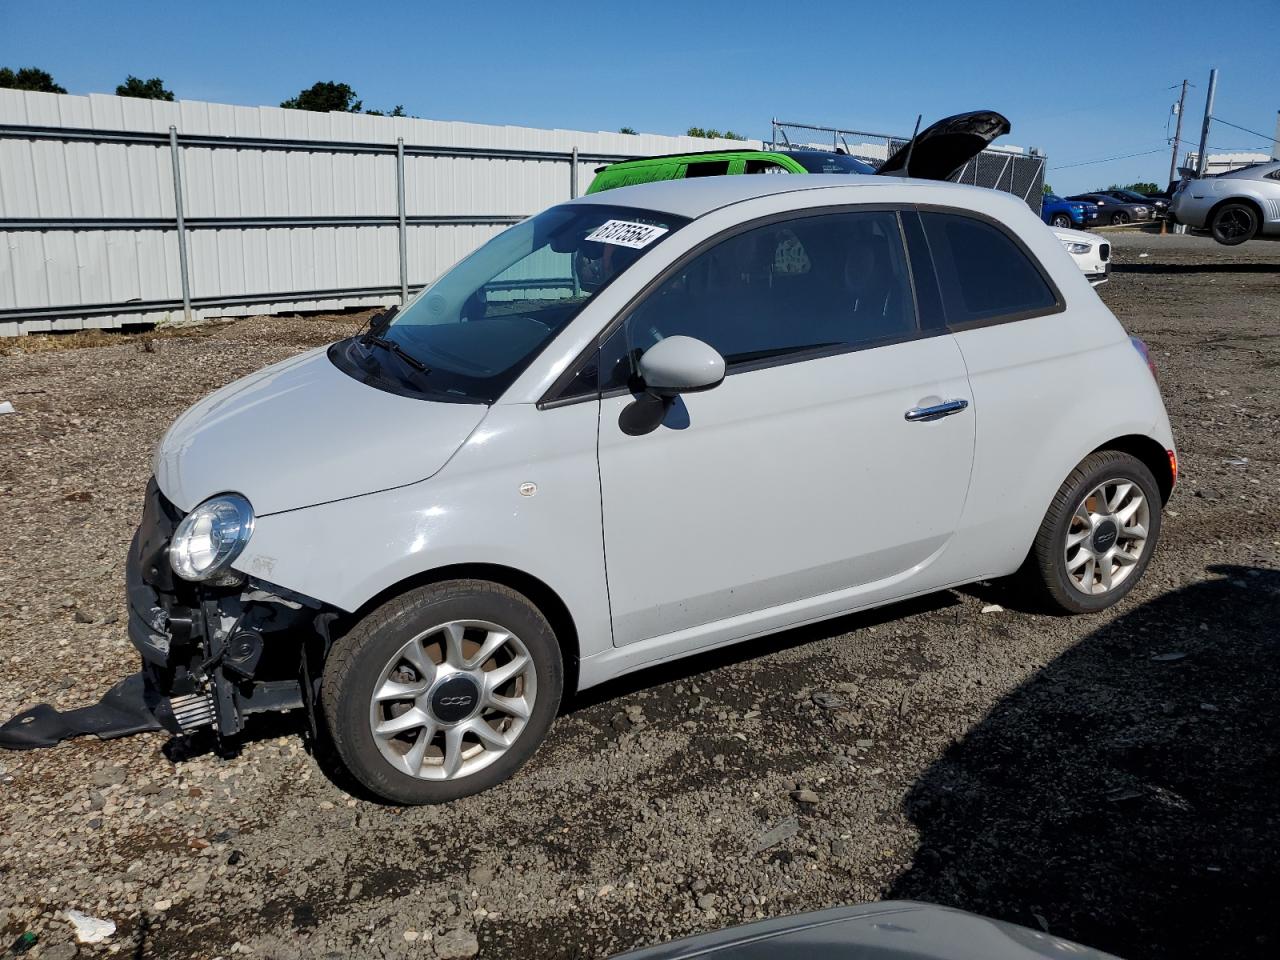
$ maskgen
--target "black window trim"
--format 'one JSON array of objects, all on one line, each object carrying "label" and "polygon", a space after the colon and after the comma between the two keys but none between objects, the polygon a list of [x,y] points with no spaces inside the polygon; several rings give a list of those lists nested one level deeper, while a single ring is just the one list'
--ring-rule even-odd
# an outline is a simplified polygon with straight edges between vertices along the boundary
[{"label": "black window trim", "polygon": [[933,278],[938,290],[944,313],[946,332],[955,333],[1062,313],[1068,308],[1060,290],[1037,256],[1027,246],[1018,235],[1000,221],[988,215],[966,208],[949,206],[941,204],[917,204],[912,207],[918,213],[937,213],[959,216],[985,223],[999,231],[1019,249],[1041,276],[1054,298],[1053,304],[1046,307],[1014,312],[970,321],[952,322],[948,316],[947,301],[943,294],[931,248],[928,243],[928,231],[922,231],[925,243],[928,262],[932,267]]},{"label": "black window trim", "polygon": [[536,404],[538,409],[553,409],[578,403],[607,399],[632,393],[629,387],[617,387],[591,392],[561,396],[603,346],[604,342],[618,330],[649,295],[694,259],[712,247],[750,230],[778,223],[843,213],[859,213],[890,212],[896,215],[916,321],[916,332],[899,337],[881,339],[874,342],[802,349],[732,365],[726,371],[726,377],[767,368],[885,347],[948,334],[947,326],[924,329],[920,314],[910,253],[901,220],[902,214],[916,210],[915,205],[904,202],[837,204],[779,212],[740,222],[700,242],[677,259],[633,296],[566,368]]}]

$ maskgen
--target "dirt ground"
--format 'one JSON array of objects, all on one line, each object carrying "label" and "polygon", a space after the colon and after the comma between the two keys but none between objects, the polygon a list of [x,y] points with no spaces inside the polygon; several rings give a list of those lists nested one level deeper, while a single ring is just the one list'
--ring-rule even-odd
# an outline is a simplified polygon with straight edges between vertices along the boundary
[{"label": "dirt ground", "polygon": [[[69,908],[115,922],[106,945],[78,947],[79,957],[121,951],[142,957],[325,956],[583,958],[762,917],[893,896],[941,902],[1043,929],[1131,958],[1276,957],[1280,944],[1280,502],[1280,243],[1224,248],[1202,238],[1115,234],[1116,272],[1099,293],[1131,331],[1150,343],[1181,450],[1182,473],[1155,561],[1138,590],[1111,612],[1068,620],[1030,612],[1005,584],[979,585],[761,640],[624,679],[570,702],[535,759],[509,784],[443,808],[397,809],[351,798],[305,746],[300,719],[257,722],[238,756],[222,760],[203,741],[171,742],[160,734],[0,755],[0,952],[27,930],[39,937],[31,956],[75,957]],[[0,421],[0,718],[43,699],[64,708],[91,702],[136,665],[123,628],[122,566],[149,472],[149,451],[169,422],[198,396],[260,366],[349,333],[355,322],[348,317],[247,319],[175,339],[106,337],[106,346],[0,355],[0,396],[18,409]],[[1104,383],[1081,406],[1107,402]],[[800,787],[814,792],[816,804],[791,798]]]}]

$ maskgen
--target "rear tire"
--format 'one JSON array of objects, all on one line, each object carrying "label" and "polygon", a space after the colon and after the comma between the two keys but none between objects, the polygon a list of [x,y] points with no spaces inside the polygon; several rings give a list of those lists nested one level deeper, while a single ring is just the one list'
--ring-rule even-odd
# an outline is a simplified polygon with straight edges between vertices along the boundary
[{"label": "rear tire", "polygon": [[379,606],[334,643],[323,672],[320,705],[337,754],[355,779],[378,797],[400,804],[444,803],[485,790],[510,777],[537,750],[557,712],[564,684],[561,651],[549,622],[532,602],[511,588],[485,581],[456,579],[414,589]]},{"label": "rear tire", "polygon": [[1160,531],[1162,503],[1160,489],[1152,473],[1141,461],[1127,453],[1111,450],[1092,453],[1074,469],[1058,490],[1043,520],[1024,569],[1047,603],[1060,612],[1085,613],[1100,611],[1122,599],[1141,579],[1155,550]]},{"label": "rear tire", "polygon": [[1259,224],[1259,218],[1256,210],[1247,203],[1230,202],[1225,204],[1215,212],[1210,228],[1213,238],[1221,244],[1231,246],[1241,244],[1252,238],[1256,234]]}]

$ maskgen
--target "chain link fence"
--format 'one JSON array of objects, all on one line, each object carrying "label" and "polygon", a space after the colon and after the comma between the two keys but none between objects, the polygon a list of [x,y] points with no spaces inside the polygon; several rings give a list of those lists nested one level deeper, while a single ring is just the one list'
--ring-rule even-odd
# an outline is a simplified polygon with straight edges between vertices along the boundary
[{"label": "chain link fence", "polygon": [[[1038,153],[1019,153],[993,148],[983,151],[971,160],[951,179],[955,182],[1001,190],[1021,198],[1035,214],[1040,215],[1047,157]],[[782,121],[773,119],[769,149],[814,149],[843,152],[877,167],[911,139],[894,135]]]}]

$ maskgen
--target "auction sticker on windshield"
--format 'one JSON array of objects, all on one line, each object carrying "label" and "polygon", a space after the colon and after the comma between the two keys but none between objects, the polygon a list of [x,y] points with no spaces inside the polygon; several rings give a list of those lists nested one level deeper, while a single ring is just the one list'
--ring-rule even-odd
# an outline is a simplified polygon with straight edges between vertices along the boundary
[{"label": "auction sticker on windshield", "polygon": [[645,247],[667,232],[668,228],[654,225],[618,220],[608,220],[587,235],[586,240],[624,246],[637,249]]}]

